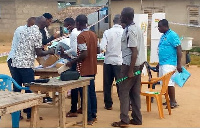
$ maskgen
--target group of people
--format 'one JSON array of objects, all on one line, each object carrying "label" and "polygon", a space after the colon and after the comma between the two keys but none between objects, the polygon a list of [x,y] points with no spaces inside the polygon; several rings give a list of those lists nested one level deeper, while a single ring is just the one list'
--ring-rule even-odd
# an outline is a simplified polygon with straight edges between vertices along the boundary
[{"label": "group of people", "polygon": [[[91,125],[97,121],[97,99],[95,91],[95,82],[94,82],[97,71],[97,53],[101,52],[105,52],[103,83],[105,110],[112,110],[113,102],[111,96],[111,88],[113,81],[126,77],[129,78],[117,84],[117,91],[120,102],[120,121],[111,123],[113,127],[125,127],[130,124],[137,125],[142,125],[142,115],[140,110],[141,106],[140,94],[141,74],[133,74],[142,70],[145,59],[145,48],[142,30],[134,23],[134,11],[132,7],[127,7],[122,10],[121,15],[115,15],[113,22],[114,23],[113,27],[104,32],[101,43],[99,44],[96,34],[87,28],[88,19],[87,19],[86,15],[78,15],[75,19],[71,18],[66,18],[64,21],[64,29],[70,32],[70,50],[64,50],[61,46],[60,51],[60,57],[71,59],[65,65],[71,68],[70,70],[77,70],[82,77],[94,77],[90,82],[88,89],[88,125]],[[43,46],[59,36],[57,33],[50,37],[46,29],[51,24],[53,18],[51,14],[46,13],[41,16],[28,18],[27,25],[18,27],[14,34],[11,50],[8,57],[8,65],[12,76],[17,82],[20,85],[34,81],[34,73],[33,69],[34,65],[35,55],[39,56],[44,56],[50,54],[55,54],[54,49],[43,50]],[[168,72],[172,71],[176,69],[181,73],[181,63],[180,65],[181,52],[180,41],[177,34],[169,28],[167,20],[164,19],[159,22],[158,27],[159,31],[164,34],[162,35],[158,48],[159,62],[159,71],[161,76]],[[80,92],[82,98],[82,88],[78,88],[71,91],[71,110],[66,113],[66,117],[77,117],[78,113],[82,113],[82,108],[77,109],[78,97],[78,92]],[[175,98],[175,90],[173,82],[170,82],[168,90],[172,107],[177,105]],[[132,119],[130,120],[128,115],[130,102],[132,107]],[[31,115],[31,108],[25,110],[27,114],[27,119],[30,119]],[[71,57],[70,54],[72,51],[78,54],[76,57]],[[14,87],[14,91],[19,92],[19,90]]]}]

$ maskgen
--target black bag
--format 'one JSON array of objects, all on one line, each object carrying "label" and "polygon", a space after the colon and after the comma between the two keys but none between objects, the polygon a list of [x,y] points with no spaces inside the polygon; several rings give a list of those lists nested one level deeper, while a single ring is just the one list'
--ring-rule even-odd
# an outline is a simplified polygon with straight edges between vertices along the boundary
[{"label": "black bag", "polygon": [[73,71],[67,70],[63,72],[62,72],[60,76],[60,79],[63,81],[76,80],[78,80],[80,76],[79,72],[77,71]]}]

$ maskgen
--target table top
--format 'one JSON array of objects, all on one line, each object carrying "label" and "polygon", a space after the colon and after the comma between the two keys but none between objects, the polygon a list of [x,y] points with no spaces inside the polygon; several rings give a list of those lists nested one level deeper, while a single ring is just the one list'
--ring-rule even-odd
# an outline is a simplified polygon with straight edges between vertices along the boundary
[{"label": "table top", "polygon": [[72,85],[83,82],[87,81],[91,81],[90,80],[95,78],[91,77],[82,77],[77,80],[63,81],[62,82],[59,78],[58,80],[57,77],[53,77],[55,78],[50,78],[49,82],[47,83],[34,83],[28,86],[31,87],[37,86],[50,87],[62,87],[70,85]]},{"label": "table top", "polygon": [[33,93],[25,93],[23,94],[19,92],[4,91],[0,91],[0,109],[14,105],[22,103],[33,100],[41,98],[45,96],[45,94],[40,94],[40,95]]},{"label": "table top", "polygon": [[48,72],[53,72],[57,73],[58,72],[57,69],[59,68],[54,67],[52,68],[48,68],[38,69],[34,69],[35,72],[45,72],[43,73]]}]

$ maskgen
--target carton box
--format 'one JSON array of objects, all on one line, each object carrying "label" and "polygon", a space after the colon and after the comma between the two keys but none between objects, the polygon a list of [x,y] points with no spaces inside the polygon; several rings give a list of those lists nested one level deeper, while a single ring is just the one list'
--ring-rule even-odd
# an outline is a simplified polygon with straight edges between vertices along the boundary
[{"label": "carton box", "polygon": [[48,55],[41,57],[37,57],[36,59],[40,65],[42,65],[44,68],[52,65],[59,59],[58,56],[54,55]]}]

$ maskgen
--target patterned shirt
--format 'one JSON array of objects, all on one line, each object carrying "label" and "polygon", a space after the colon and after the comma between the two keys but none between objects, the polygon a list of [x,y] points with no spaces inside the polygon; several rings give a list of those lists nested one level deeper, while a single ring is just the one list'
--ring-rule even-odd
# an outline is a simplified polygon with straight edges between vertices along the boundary
[{"label": "patterned shirt", "polygon": [[15,30],[12,42],[11,51],[10,51],[8,56],[7,61],[10,59],[12,59],[15,54],[15,52],[19,42],[20,34],[26,27],[27,29],[27,25],[23,25],[25,26],[21,26],[19,27]]},{"label": "patterned shirt", "polygon": [[36,25],[34,25],[25,29],[20,34],[20,36],[18,46],[16,50],[16,52],[12,60],[12,66],[18,68],[32,68],[34,67],[35,53],[35,48],[42,48],[42,34],[41,34],[38,26]]}]

